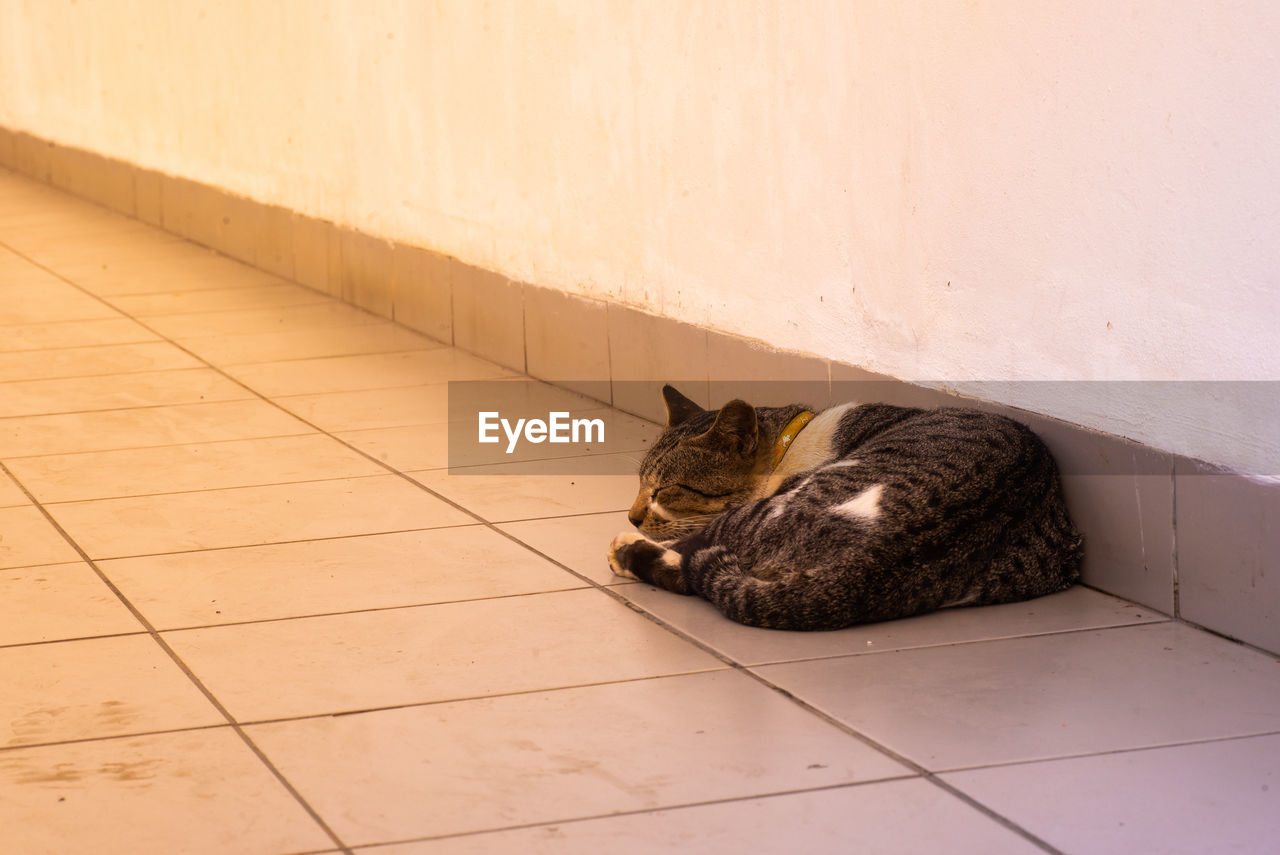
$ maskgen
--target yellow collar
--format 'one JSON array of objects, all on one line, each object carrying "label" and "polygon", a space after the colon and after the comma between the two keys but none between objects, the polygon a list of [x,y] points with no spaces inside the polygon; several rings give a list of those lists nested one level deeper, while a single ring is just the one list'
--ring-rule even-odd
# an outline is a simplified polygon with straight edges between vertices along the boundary
[{"label": "yellow collar", "polygon": [[776,469],[794,439],[807,424],[815,417],[815,413],[810,411],[803,411],[791,420],[786,426],[775,443],[773,451],[773,468]]}]

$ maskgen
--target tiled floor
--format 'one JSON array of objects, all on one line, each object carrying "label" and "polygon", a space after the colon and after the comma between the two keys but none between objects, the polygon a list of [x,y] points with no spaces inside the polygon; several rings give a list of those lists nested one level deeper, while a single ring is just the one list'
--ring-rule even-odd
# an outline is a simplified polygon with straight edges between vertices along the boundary
[{"label": "tiled floor", "polygon": [[[794,634],[752,630],[725,621],[705,604],[611,577],[602,556],[608,539],[623,527],[635,484],[610,460],[575,470],[451,476],[446,467],[445,381],[507,377],[503,369],[56,192],[0,171],[0,851],[14,855],[82,853],[299,853],[964,852],[1273,852],[1280,848],[1280,662],[1084,587],[1031,603],[967,610],[832,633]],[[617,416],[639,450],[655,429]]]}]

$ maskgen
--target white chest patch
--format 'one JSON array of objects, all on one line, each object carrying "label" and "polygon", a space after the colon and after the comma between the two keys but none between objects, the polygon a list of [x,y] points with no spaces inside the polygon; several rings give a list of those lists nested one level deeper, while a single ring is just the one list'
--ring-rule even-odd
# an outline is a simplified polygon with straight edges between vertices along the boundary
[{"label": "white chest patch", "polygon": [[863,490],[849,500],[830,508],[831,512],[862,521],[871,521],[877,519],[880,515],[880,500],[885,484],[875,484]]},{"label": "white chest patch", "polygon": [[767,480],[762,495],[772,495],[787,478],[794,474],[818,467],[830,460],[832,439],[840,420],[847,411],[858,405],[853,403],[847,403],[825,410],[816,416],[796,437],[775,470]]}]

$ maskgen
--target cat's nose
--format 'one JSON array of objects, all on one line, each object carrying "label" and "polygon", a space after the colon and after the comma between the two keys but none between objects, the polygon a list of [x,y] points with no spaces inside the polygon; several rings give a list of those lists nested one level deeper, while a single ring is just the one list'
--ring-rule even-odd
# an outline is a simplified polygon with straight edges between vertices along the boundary
[{"label": "cat's nose", "polygon": [[649,498],[646,492],[642,491],[636,498],[628,513],[628,519],[635,527],[639,528],[645,519],[648,510]]}]

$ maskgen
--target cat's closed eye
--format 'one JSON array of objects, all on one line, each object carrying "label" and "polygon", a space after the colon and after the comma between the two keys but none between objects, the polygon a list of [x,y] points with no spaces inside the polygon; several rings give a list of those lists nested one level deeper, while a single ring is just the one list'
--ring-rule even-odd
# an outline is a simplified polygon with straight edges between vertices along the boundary
[{"label": "cat's closed eye", "polygon": [[688,485],[679,483],[659,488],[658,495],[662,498],[665,491],[668,495],[664,497],[669,499],[679,495],[681,491],[705,498],[711,499],[724,498],[733,494],[729,491],[723,492],[709,492],[695,488]]}]

